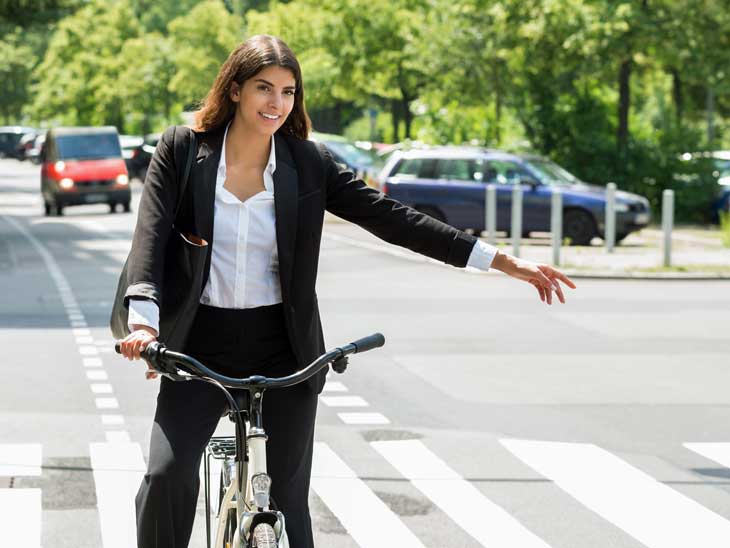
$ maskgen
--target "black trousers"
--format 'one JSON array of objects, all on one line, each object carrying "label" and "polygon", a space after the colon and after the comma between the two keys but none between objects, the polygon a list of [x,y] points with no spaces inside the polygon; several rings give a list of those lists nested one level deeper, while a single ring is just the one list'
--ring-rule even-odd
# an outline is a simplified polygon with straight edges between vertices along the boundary
[{"label": "black trousers", "polygon": [[[151,437],[148,469],[136,497],[138,548],[187,548],[192,530],[200,487],[199,470],[203,451],[228,403],[219,387],[200,381],[174,382],[162,376]],[[272,479],[271,496],[286,517],[286,528],[292,548],[314,548],[308,504],[317,395],[306,382],[294,387],[268,390],[264,395],[263,408],[264,427],[268,435],[267,450],[268,471]],[[200,305],[185,351],[213,369],[225,375],[241,377],[256,373],[272,376],[284,376],[297,368],[286,332],[282,304],[249,309],[233,310]]]}]

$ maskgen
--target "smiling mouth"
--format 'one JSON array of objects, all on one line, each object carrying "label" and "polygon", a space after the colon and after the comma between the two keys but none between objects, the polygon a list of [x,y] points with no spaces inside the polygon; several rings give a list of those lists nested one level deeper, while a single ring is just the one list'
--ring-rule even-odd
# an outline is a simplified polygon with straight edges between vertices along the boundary
[{"label": "smiling mouth", "polygon": [[280,117],[280,115],[272,115],[265,113],[261,112],[258,114],[261,114],[263,118],[273,121],[278,120]]}]

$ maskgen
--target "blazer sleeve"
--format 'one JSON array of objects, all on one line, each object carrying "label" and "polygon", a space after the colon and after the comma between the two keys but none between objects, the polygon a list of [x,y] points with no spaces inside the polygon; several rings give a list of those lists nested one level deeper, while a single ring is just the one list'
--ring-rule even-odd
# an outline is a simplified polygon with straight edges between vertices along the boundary
[{"label": "blazer sleeve", "polygon": [[335,215],[358,225],[383,240],[456,267],[465,267],[477,238],[466,233],[403,204],[369,186],[362,180],[356,178],[352,171],[341,167],[336,163],[331,154],[323,144],[318,143],[317,146],[324,164],[326,187],[326,209]]},{"label": "blazer sleeve", "polygon": [[161,298],[165,251],[172,228],[178,196],[178,179],[174,154],[175,126],[169,128],[163,133],[150,162],[145,180],[127,270],[128,287],[125,297],[125,301],[131,298],[151,299],[159,306]]}]

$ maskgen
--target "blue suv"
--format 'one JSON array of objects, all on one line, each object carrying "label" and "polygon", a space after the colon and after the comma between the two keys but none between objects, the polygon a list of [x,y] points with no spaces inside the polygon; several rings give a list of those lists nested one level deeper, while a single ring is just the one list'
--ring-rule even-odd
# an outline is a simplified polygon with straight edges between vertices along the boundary
[{"label": "blue suv", "polygon": [[[532,232],[549,232],[551,219],[551,199],[553,188],[560,188],[563,196],[563,235],[574,245],[588,245],[595,236],[603,237],[605,228],[605,188],[584,183],[556,164],[540,156],[511,154],[500,151],[473,147],[434,147],[393,153],[378,176],[384,193],[403,203],[462,230],[471,229],[478,233],[485,230],[485,197],[487,184],[495,184],[497,192],[497,230],[509,233],[511,226],[511,198],[514,185],[521,184],[523,191],[523,236],[527,237]],[[616,242],[621,241],[630,233],[647,226],[650,220],[650,207],[647,198],[634,194],[616,191]]]}]

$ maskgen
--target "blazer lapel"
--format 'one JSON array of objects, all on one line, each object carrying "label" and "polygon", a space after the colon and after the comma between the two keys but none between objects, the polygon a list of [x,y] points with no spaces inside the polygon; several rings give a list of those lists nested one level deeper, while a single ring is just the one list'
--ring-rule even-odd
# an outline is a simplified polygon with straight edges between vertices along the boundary
[{"label": "blazer lapel", "polygon": [[298,176],[294,161],[286,141],[276,133],[275,140],[276,168],[273,175],[277,244],[279,263],[279,273],[283,299],[288,300],[292,281],[296,235],[298,204]]},{"label": "blazer lapel", "polygon": [[197,174],[193,190],[195,226],[199,236],[211,244],[213,239],[213,227],[215,192],[218,164],[220,160],[223,136],[225,129],[225,125],[223,129],[201,136],[198,151],[195,170]]}]

